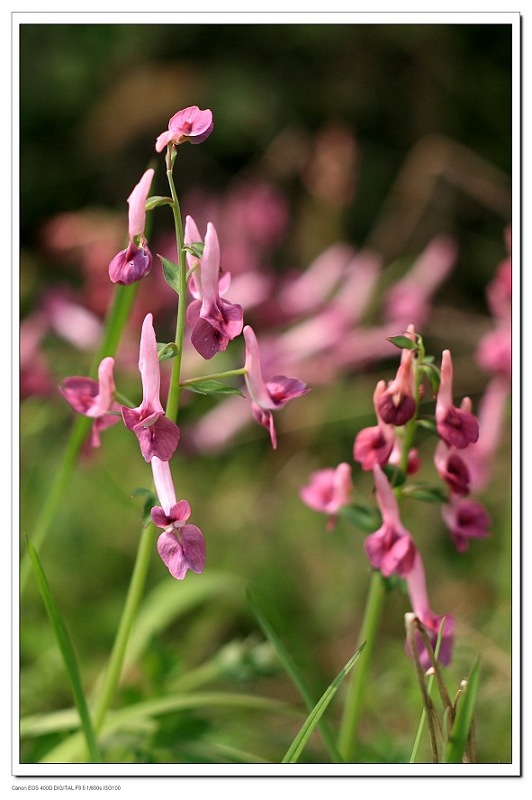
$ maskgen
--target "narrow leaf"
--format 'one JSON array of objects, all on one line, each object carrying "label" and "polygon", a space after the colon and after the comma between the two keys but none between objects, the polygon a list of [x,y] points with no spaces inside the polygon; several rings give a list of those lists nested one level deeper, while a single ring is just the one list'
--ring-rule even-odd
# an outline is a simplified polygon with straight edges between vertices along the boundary
[{"label": "narrow leaf", "polygon": [[151,196],[146,200],[145,207],[146,211],[151,211],[156,208],[162,206],[166,204],[171,205],[173,202],[172,198],[167,196]]},{"label": "narrow leaf", "polygon": [[169,286],[179,295],[179,282],[178,277],[179,273],[179,269],[178,265],[163,256],[159,255],[161,261],[164,278]]},{"label": "narrow leaf", "polygon": [[413,350],[417,348],[417,342],[411,341],[413,340],[404,335],[395,335],[397,336],[386,337],[389,342],[393,344],[399,348],[404,349]]},{"label": "narrow leaf", "polygon": [[[298,668],[294,662],[274,629],[251,595],[248,590],[247,595],[248,601],[252,608],[265,634],[274,646],[278,656],[287,673],[300,694],[309,711],[313,709],[315,702]],[[324,720],[320,720],[318,724],[324,741],[335,764],[336,763],[342,763],[343,760],[337,748],[333,738]]]},{"label": "narrow leaf", "polygon": [[456,714],[449,738],[443,756],[443,763],[461,763],[467,744],[470,733],[479,680],[480,664],[478,658],[474,664],[462,695],[457,705]]},{"label": "narrow leaf", "polygon": [[38,585],[63,658],[76,706],[78,711],[92,763],[102,763],[102,758],[99,751],[81,681],[80,674],[75,653],[70,637],[51,592],[47,579],[35,549],[30,541],[28,541],[28,552],[35,572]]},{"label": "narrow leaf", "polygon": [[414,483],[405,488],[403,493],[409,497],[427,502],[440,503],[446,503],[448,499],[447,494],[442,488],[420,483]]},{"label": "narrow leaf", "polygon": [[302,752],[307,742],[326,709],[333,698],[338,688],[355,663],[358,659],[366,643],[364,642],[349,660],[323,694],[318,702],[305,721],[299,732],[284,757],[281,763],[297,763]]},{"label": "narrow leaf", "polygon": [[185,245],[183,249],[185,252],[189,252],[193,256],[197,258],[202,258],[205,246],[203,242],[196,242]]},{"label": "narrow leaf", "polygon": [[179,351],[177,344],[173,342],[167,343],[157,343],[157,347],[158,359],[160,362],[174,358],[178,355]]},{"label": "narrow leaf", "polygon": [[381,516],[377,510],[358,504],[352,504],[340,508],[338,512],[339,516],[343,517],[352,522],[363,531],[368,532],[372,532],[378,529],[382,523]]},{"label": "narrow leaf", "polygon": [[191,391],[204,395],[236,395],[243,396],[241,391],[236,388],[217,380],[211,379],[204,379],[206,380],[196,381],[190,383],[182,384],[182,387]]}]

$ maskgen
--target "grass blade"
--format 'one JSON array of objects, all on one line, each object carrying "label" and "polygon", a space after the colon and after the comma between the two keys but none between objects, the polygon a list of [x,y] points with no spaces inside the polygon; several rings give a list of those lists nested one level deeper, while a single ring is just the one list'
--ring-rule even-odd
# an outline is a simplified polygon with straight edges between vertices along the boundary
[{"label": "grass blade", "polygon": [[[309,711],[313,709],[315,702],[300,672],[272,626],[248,590],[247,594],[248,600],[265,634],[273,645],[282,664],[301,696]],[[343,760],[337,748],[333,737],[324,721],[320,720],[318,723],[324,742],[334,763],[342,763]]]},{"label": "grass blade", "polygon": [[299,732],[284,757],[281,763],[297,763],[302,752],[307,742],[319,721],[335,694],[338,688],[359,657],[365,645],[365,641],[349,660],[326,690],[303,724]]},{"label": "grass blade", "polygon": [[457,704],[456,715],[444,753],[443,758],[443,763],[461,763],[467,745],[472,723],[474,709],[478,687],[480,665],[477,659],[466,682],[462,697]]},{"label": "grass blade", "polygon": [[72,643],[69,635],[51,592],[47,579],[35,549],[32,544],[28,541],[28,553],[35,572],[38,585],[61,652],[84,733],[90,757],[91,763],[102,763],[102,758],[97,743],[80,677],[77,661]]}]

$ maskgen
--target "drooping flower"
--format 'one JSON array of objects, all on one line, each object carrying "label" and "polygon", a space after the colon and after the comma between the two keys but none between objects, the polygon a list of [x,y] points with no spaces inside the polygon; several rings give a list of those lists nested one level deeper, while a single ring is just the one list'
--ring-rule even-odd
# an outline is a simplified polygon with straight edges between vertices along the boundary
[{"label": "drooping flower", "polygon": [[109,265],[109,276],[112,282],[124,285],[130,285],[144,277],[151,271],[153,260],[151,252],[148,248],[144,233],[146,221],[146,214],[145,205],[150,189],[154,174],[154,169],[147,169],[139,182],[132,191],[128,199],[129,241],[127,248],[119,252],[111,261]]},{"label": "drooping flower", "polygon": [[[424,627],[428,635],[433,650],[435,650],[440,630],[443,622],[442,638],[438,655],[438,661],[445,665],[450,664],[453,646],[454,618],[452,614],[440,615],[435,615],[430,608],[428,597],[424,567],[420,553],[416,552],[412,567],[406,576],[406,585],[413,611]],[[425,669],[429,668],[431,662],[420,633],[416,632],[415,643],[421,665]],[[407,641],[407,652],[410,650]]]},{"label": "drooping flower", "polygon": [[349,504],[353,492],[352,469],[350,465],[344,462],[340,464],[335,468],[327,468],[315,471],[310,476],[309,483],[300,490],[300,497],[305,504],[314,510],[328,515],[328,527],[331,531],[335,527],[337,513],[344,506]]},{"label": "drooping flower", "polygon": [[193,289],[201,299],[193,301],[189,306],[187,312],[187,320],[192,327],[191,342],[199,354],[206,359],[210,359],[217,353],[225,350],[229,342],[241,334],[243,326],[243,310],[241,306],[227,301],[220,296],[220,248],[217,233],[212,223],[208,223],[203,254],[200,264],[200,277],[193,285]]},{"label": "drooping flower", "polygon": [[202,532],[197,526],[187,523],[191,513],[190,504],[185,500],[177,501],[169,463],[153,456],[151,463],[155,487],[161,506],[156,506],[151,509],[152,520],[155,525],[163,529],[163,533],[158,537],[157,547],[159,554],[172,576],[181,581],[189,569],[197,573],[202,573],[205,563],[205,542]]},{"label": "drooping flower", "polygon": [[467,495],[470,490],[470,473],[466,462],[462,456],[455,447],[450,447],[443,441],[439,441],[435,449],[434,456],[434,463],[440,476],[450,488],[453,493],[460,495]]},{"label": "drooping flower", "polygon": [[213,129],[213,116],[210,109],[202,110],[197,106],[191,106],[179,111],[170,118],[168,125],[168,130],[159,135],[156,141],[155,148],[157,152],[162,152],[166,146],[171,143],[177,145],[188,141],[195,145],[202,142],[209,136]]},{"label": "drooping flower", "polygon": [[277,445],[276,432],[272,411],[282,408],[289,401],[305,394],[309,391],[308,385],[297,379],[284,376],[274,376],[269,381],[264,380],[261,367],[259,346],[253,329],[248,324],[243,330],[246,346],[245,369],[245,379],[251,400],[251,408],[254,419],[269,431],[272,445],[275,450]]},{"label": "drooping flower", "polygon": [[179,429],[175,423],[166,417],[160,398],[160,371],[155,333],[153,326],[153,314],[147,314],[142,325],[139,354],[139,370],[141,375],[143,391],[143,399],[141,404],[135,408],[122,407],[122,416],[126,427],[134,432],[138,439],[143,457],[148,463],[155,455],[163,461],[167,461],[171,458],[177,447],[180,435]]},{"label": "drooping flower", "polygon": [[414,415],[416,411],[416,403],[414,397],[414,352],[405,348],[402,352],[401,361],[394,380],[390,382],[379,398],[378,403],[378,412],[384,422],[396,426],[401,426],[407,423]]},{"label": "drooping flower", "polygon": [[460,553],[467,552],[470,539],[477,539],[489,537],[489,529],[491,522],[490,516],[481,503],[476,500],[468,498],[461,498],[451,495],[450,501],[442,507],[442,515],[456,549]]},{"label": "drooping flower", "polygon": [[120,416],[112,413],[120,410],[120,406],[114,400],[115,386],[113,374],[114,362],[113,357],[106,357],[101,362],[98,369],[98,381],[88,377],[75,376],[64,379],[59,387],[59,391],[76,412],[93,419],[91,445],[97,448],[100,444],[99,434],[102,430],[120,421]]},{"label": "drooping flower", "polygon": [[378,530],[365,539],[364,546],[367,555],[373,567],[380,570],[385,577],[396,574],[402,577],[407,576],[413,565],[417,550],[410,534],[401,523],[397,500],[385,474],[379,466],[374,466],[373,471],[377,500],[382,516],[383,524]]},{"label": "drooping flower", "polygon": [[477,418],[469,411],[455,406],[453,402],[453,370],[451,354],[449,350],[444,350],[442,354],[441,369],[441,379],[436,401],[436,408],[435,413],[437,430],[441,438],[449,445],[461,449],[478,440],[479,434],[479,427]]},{"label": "drooping flower", "polygon": [[354,460],[361,464],[363,470],[370,471],[377,465],[381,467],[388,463],[396,442],[394,426],[384,422],[380,415],[379,408],[379,401],[386,390],[386,382],[382,380],[377,383],[374,393],[373,400],[378,424],[361,430],[355,437],[353,451]]}]

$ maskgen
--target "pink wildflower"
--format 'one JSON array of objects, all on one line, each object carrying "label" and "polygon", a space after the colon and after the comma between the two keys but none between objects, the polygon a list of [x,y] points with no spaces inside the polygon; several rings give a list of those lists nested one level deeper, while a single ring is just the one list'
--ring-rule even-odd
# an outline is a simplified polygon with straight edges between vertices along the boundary
[{"label": "pink wildflower", "polygon": [[178,145],[188,141],[195,145],[202,142],[209,136],[213,129],[213,117],[212,113],[209,109],[201,110],[196,106],[191,106],[177,112],[169,121],[168,126],[168,130],[164,132],[157,138],[155,148],[157,152],[162,152],[167,145],[172,144]]},{"label": "pink wildflower", "polygon": [[192,325],[191,340],[194,347],[203,358],[210,359],[217,353],[226,349],[229,342],[241,334],[243,325],[243,311],[241,306],[222,299],[220,295],[220,248],[217,234],[213,225],[208,222],[203,255],[200,264],[200,280],[193,283],[193,290],[202,297],[188,305],[187,320]]},{"label": "pink wildflower", "polygon": [[483,506],[476,500],[463,498],[459,499],[451,494],[451,501],[442,507],[442,515],[456,549],[460,553],[466,552],[469,547],[469,539],[485,538],[489,536],[490,516]]},{"label": "pink wildflower", "polygon": [[98,369],[98,381],[88,377],[70,377],[63,380],[59,388],[60,392],[74,410],[83,415],[94,419],[91,442],[93,447],[98,447],[100,443],[99,435],[102,430],[118,422],[120,417],[111,413],[120,409],[119,405],[114,402],[115,385],[113,375],[114,361],[113,357],[106,357],[101,362]]},{"label": "pink wildflower", "polygon": [[462,451],[462,458],[465,462],[470,474],[471,490],[475,492],[483,490],[489,481],[493,458],[499,444],[508,409],[508,402],[510,391],[510,386],[507,380],[500,376],[495,376],[488,384],[479,403],[479,410],[478,415],[480,432],[478,441]]},{"label": "pink wildflower", "polygon": [[335,527],[337,512],[344,506],[349,504],[353,493],[352,468],[348,463],[341,463],[335,468],[328,468],[315,471],[311,474],[309,483],[301,489],[300,496],[304,503],[312,509],[329,515],[328,526],[331,531]]},{"label": "pink wildflower", "polygon": [[272,445],[275,450],[277,443],[276,434],[272,411],[281,408],[289,401],[309,392],[309,387],[298,379],[282,376],[275,376],[266,382],[263,377],[260,360],[259,346],[253,329],[247,324],[243,331],[246,344],[245,373],[246,384],[250,395],[252,412],[255,420],[269,431]]},{"label": "pink wildflower", "polygon": [[169,464],[167,461],[161,461],[157,456],[153,456],[151,463],[155,486],[161,506],[152,507],[151,514],[153,523],[165,531],[158,537],[157,548],[160,556],[173,577],[179,580],[184,578],[188,569],[198,573],[202,573],[205,562],[205,544],[203,534],[197,526],[186,523],[191,513],[190,504],[185,499],[177,502]]},{"label": "pink wildflower", "polygon": [[470,444],[476,442],[479,436],[479,427],[477,419],[471,412],[456,407],[453,402],[453,370],[450,350],[446,350],[442,352],[441,373],[441,380],[437,396],[435,413],[437,430],[441,438],[449,445],[462,450]]},{"label": "pink wildflower", "polygon": [[378,465],[382,467],[387,464],[395,445],[395,433],[393,425],[385,423],[380,416],[379,409],[379,402],[386,390],[386,385],[383,380],[378,382],[373,395],[373,400],[378,422],[377,426],[368,427],[361,430],[355,438],[353,452],[354,460],[360,463],[363,470],[368,471]]},{"label": "pink wildflower", "polygon": [[470,473],[467,464],[461,454],[457,452],[456,448],[448,446],[444,441],[440,441],[436,447],[434,455],[434,463],[440,476],[450,488],[453,493],[460,495],[467,495],[470,490]]},{"label": "pink wildflower", "polygon": [[380,396],[378,402],[379,415],[385,423],[400,426],[406,424],[416,413],[416,403],[414,397],[414,354],[412,350],[402,349],[401,361],[394,380],[388,383],[386,390]]},{"label": "pink wildflower", "polygon": [[[406,577],[407,589],[414,613],[423,625],[429,637],[433,649],[435,649],[440,629],[443,621],[443,630],[438,659],[443,665],[450,664],[453,645],[454,619],[453,615],[435,615],[430,609],[426,584],[425,574],[421,555],[417,551],[412,567]],[[420,635],[416,631],[416,647],[422,667],[427,670],[431,664],[427,651]]]},{"label": "pink wildflower", "polygon": [[373,567],[380,570],[385,577],[396,574],[402,577],[407,576],[413,565],[416,552],[416,547],[410,534],[404,527],[400,520],[398,503],[393,491],[384,473],[379,466],[375,466],[373,470],[377,500],[382,515],[383,523],[379,529],[364,540],[364,547],[367,555]]},{"label": "pink wildflower", "polygon": [[[132,191],[128,199],[129,209],[129,243],[127,248],[119,252],[111,261],[109,265],[109,276],[112,282],[124,285],[130,285],[144,277],[151,271],[153,259],[144,236],[144,231],[146,220],[145,204],[149,193],[154,174],[154,169],[148,169],[144,174],[139,182]],[[135,240],[137,237],[139,241],[138,246]]]},{"label": "pink wildflower", "polygon": [[160,401],[160,371],[157,351],[157,347],[152,314],[146,314],[142,327],[139,354],[139,370],[141,375],[143,391],[143,401],[137,408],[129,408],[122,405],[122,416],[126,427],[134,432],[138,439],[143,457],[149,462],[155,455],[163,461],[168,461],[176,450],[179,440],[180,432],[178,426],[166,417]]}]

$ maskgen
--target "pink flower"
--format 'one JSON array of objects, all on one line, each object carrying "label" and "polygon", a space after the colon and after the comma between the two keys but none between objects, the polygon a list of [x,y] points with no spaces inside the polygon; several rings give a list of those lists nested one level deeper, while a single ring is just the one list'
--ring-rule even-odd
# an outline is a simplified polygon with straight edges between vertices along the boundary
[{"label": "pink flower", "polygon": [[[151,271],[153,260],[144,235],[146,219],[145,205],[150,189],[154,174],[154,169],[148,169],[144,174],[139,182],[132,191],[128,199],[129,209],[129,243],[127,248],[119,252],[111,261],[109,265],[109,276],[112,282],[124,285],[130,285],[145,276]],[[135,240],[138,236],[139,242],[138,246]]]},{"label": "pink flower", "polygon": [[476,442],[479,436],[479,426],[476,417],[469,411],[453,406],[453,370],[450,350],[446,350],[442,352],[441,373],[441,380],[437,396],[435,413],[437,430],[441,438],[449,445],[462,450],[470,444]]},{"label": "pink flower", "polygon": [[197,144],[202,142],[209,136],[213,129],[213,117],[212,113],[209,109],[201,110],[196,106],[191,106],[177,112],[169,121],[168,126],[168,130],[164,132],[157,138],[155,148],[157,152],[162,152],[166,146],[172,143],[178,145],[189,140],[193,144]]},{"label": "pink flower", "polygon": [[[191,340],[194,347],[203,358],[210,359],[217,353],[226,349],[229,342],[241,334],[243,325],[243,311],[241,306],[222,299],[220,295],[220,246],[214,225],[208,222],[203,255],[200,264],[200,280],[195,282],[192,288],[201,297],[201,301],[195,300],[189,306],[187,313],[187,321],[192,325]],[[191,223],[189,223],[191,231],[193,231]]]},{"label": "pink flower", "polygon": [[380,396],[378,402],[378,411],[381,418],[385,423],[400,427],[405,424],[416,414],[416,403],[414,397],[414,354],[412,350],[402,349],[401,361],[394,380],[388,383],[386,390]]},{"label": "pink flower", "polygon": [[353,493],[352,468],[348,463],[341,463],[335,468],[327,468],[316,471],[311,474],[309,484],[301,489],[300,496],[303,502],[312,509],[329,515],[328,528],[333,529],[335,524],[338,511],[344,506],[349,504]]},{"label": "pink flower", "polygon": [[382,516],[383,524],[376,532],[367,537],[364,542],[365,551],[373,567],[380,570],[385,577],[396,574],[404,578],[412,568],[416,552],[416,547],[410,534],[403,526],[400,520],[398,503],[391,487],[383,471],[379,466],[375,466],[373,470],[377,500]]},{"label": "pink flower", "polygon": [[[435,649],[440,629],[443,621],[443,632],[438,656],[438,660],[445,665],[450,664],[453,645],[454,619],[453,615],[435,615],[431,610],[429,605],[424,568],[421,556],[417,551],[411,570],[406,576],[407,589],[414,613],[423,625],[429,637],[433,650]],[[416,633],[416,647],[422,667],[427,670],[431,664],[428,654],[420,634]],[[407,642],[407,653],[409,648]]]},{"label": "pink flower", "polygon": [[157,548],[160,556],[173,577],[179,580],[183,579],[189,569],[199,574],[204,570],[205,558],[205,544],[203,534],[197,526],[186,523],[191,513],[190,504],[185,499],[177,502],[169,464],[165,461],[161,461],[157,456],[153,456],[151,463],[155,486],[161,506],[152,507],[151,514],[153,523],[165,531],[158,537]]},{"label": "pink flower", "polygon": [[469,547],[469,539],[488,538],[491,521],[489,514],[479,502],[473,499],[458,499],[452,495],[450,502],[442,507],[442,515],[456,549],[460,553],[466,552]]},{"label": "pink flower", "polygon": [[453,493],[460,495],[467,495],[470,490],[470,473],[467,464],[462,455],[457,452],[456,448],[450,447],[444,442],[440,441],[436,447],[434,455],[434,463],[440,476],[447,484]]},{"label": "pink flower", "polygon": [[354,460],[360,463],[363,470],[367,471],[371,470],[377,465],[382,467],[387,464],[395,445],[395,431],[393,426],[384,422],[380,416],[379,409],[379,402],[386,390],[386,385],[384,381],[379,381],[374,391],[373,400],[378,422],[378,425],[363,429],[355,436],[353,451]]},{"label": "pink flower", "polygon": [[267,381],[263,380],[258,343],[253,329],[247,324],[243,331],[246,344],[245,373],[246,384],[250,395],[252,412],[255,420],[269,431],[273,449],[277,446],[276,434],[272,411],[281,408],[289,401],[305,394],[309,391],[309,387],[298,379],[281,376],[275,376]]},{"label": "pink flower", "polygon": [[139,354],[139,370],[141,375],[143,391],[143,401],[137,408],[129,408],[122,405],[122,416],[126,427],[134,432],[138,439],[143,457],[149,462],[156,455],[161,461],[168,461],[176,450],[179,440],[180,433],[177,425],[166,417],[160,401],[160,371],[157,351],[157,347],[152,314],[147,314],[142,325]]},{"label": "pink flower", "polygon": [[101,362],[98,369],[98,381],[88,377],[70,377],[63,380],[59,388],[60,392],[74,410],[83,415],[94,419],[91,443],[93,447],[98,447],[100,443],[99,435],[102,430],[118,422],[120,417],[111,413],[120,409],[119,405],[114,402],[115,387],[113,374],[114,362],[113,357],[106,357]]},{"label": "pink flower", "polygon": [[462,458],[466,464],[470,474],[471,491],[476,492],[483,490],[489,482],[493,458],[499,445],[508,410],[508,403],[510,391],[510,386],[507,380],[500,376],[495,376],[488,384],[479,403],[479,410],[478,415],[480,432],[478,441],[462,451]]}]

